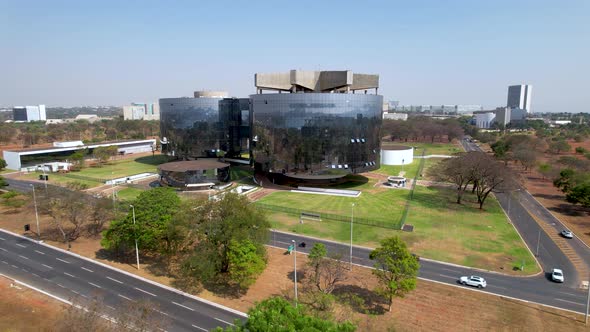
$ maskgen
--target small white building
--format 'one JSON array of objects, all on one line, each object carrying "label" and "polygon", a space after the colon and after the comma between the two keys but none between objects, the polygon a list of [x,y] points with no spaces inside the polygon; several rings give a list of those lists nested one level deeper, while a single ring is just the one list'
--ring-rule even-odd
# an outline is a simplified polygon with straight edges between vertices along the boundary
[{"label": "small white building", "polygon": [[17,106],[13,107],[13,120],[16,122],[46,121],[46,112],[45,105],[39,105],[37,106]]}]

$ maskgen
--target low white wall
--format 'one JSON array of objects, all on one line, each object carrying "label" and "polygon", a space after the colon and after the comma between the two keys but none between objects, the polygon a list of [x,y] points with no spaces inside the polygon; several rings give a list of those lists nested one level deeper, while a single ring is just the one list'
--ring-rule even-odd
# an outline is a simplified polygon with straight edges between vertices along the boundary
[{"label": "low white wall", "polygon": [[408,149],[398,150],[389,150],[381,149],[381,165],[405,165],[413,163],[413,148],[408,146]]}]

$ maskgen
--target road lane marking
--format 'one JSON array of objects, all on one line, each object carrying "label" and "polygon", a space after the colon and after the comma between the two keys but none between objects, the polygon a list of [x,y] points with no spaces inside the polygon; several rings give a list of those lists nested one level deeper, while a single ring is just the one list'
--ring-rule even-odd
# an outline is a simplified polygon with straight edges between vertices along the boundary
[{"label": "road lane marking", "polygon": [[582,295],[580,294],[575,294],[564,292],[559,292],[559,293],[568,295],[572,296],[579,297]]},{"label": "road lane marking", "polygon": [[35,276],[37,277],[41,277],[40,276],[34,273],[31,274]]},{"label": "road lane marking", "polygon": [[95,272],[92,270],[88,269],[84,267],[82,267],[80,268],[89,272]]},{"label": "road lane marking", "polygon": [[28,273],[29,271],[23,268],[21,268],[23,271]]},{"label": "road lane marking", "polygon": [[0,250],[7,252],[9,251],[3,248],[0,248]]},{"label": "road lane marking", "polygon": [[41,264],[45,267],[51,269],[52,269],[54,268],[45,264]]},{"label": "road lane marking", "polygon": [[507,290],[507,288],[505,287],[494,285],[486,285],[493,288],[497,288]]},{"label": "road lane marking", "polygon": [[102,287],[98,285],[91,282],[88,282],[89,284],[97,288],[102,288]]},{"label": "road lane marking", "polygon": [[192,326],[193,327],[203,331],[207,331],[209,330],[200,327],[193,324],[191,324]]},{"label": "road lane marking", "polygon": [[5,240],[5,238],[0,237],[0,240]]},{"label": "road lane marking", "polygon": [[5,261],[2,261],[2,263],[7,264],[9,264]]},{"label": "road lane marking", "polygon": [[172,303],[176,305],[192,311],[196,311],[195,310],[191,308],[175,302],[173,300]]},{"label": "road lane marking", "polygon": [[120,294],[117,294],[118,296],[130,301],[135,302],[133,299],[132,301],[132,299]]},{"label": "road lane marking", "polygon": [[20,257],[24,259],[30,260],[29,259],[29,258],[21,255],[17,255]]},{"label": "road lane marking", "polygon": [[58,286],[65,289],[66,287],[58,283],[57,284]]},{"label": "road lane marking", "polygon": [[18,268],[18,266],[12,265],[11,264],[12,267],[17,268]]},{"label": "road lane marking", "polygon": [[36,252],[40,254],[45,255],[45,253],[37,250],[33,250]]},{"label": "road lane marking", "polygon": [[116,310],[113,306],[107,305],[107,307],[113,310]]},{"label": "road lane marking", "polygon": [[122,284],[124,283],[118,280],[107,276],[106,278],[116,282],[120,284]]},{"label": "road lane marking", "polygon": [[59,258],[56,258],[56,259],[65,263],[70,264],[70,262]]},{"label": "road lane marking", "polygon": [[458,278],[455,276],[450,276],[442,274],[439,274],[439,276],[448,278],[457,280]]},{"label": "road lane marking", "polygon": [[140,289],[141,288],[134,287],[134,289],[135,289],[142,292],[152,296],[155,297],[156,297],[156,295],[147,291]]},{"label": "road lane marking", "polygon": [[72,292],[78,295],[79,295],[81,294],[76,291],[72,290],[71,289]]},{"label": "road lane marking", "polygon": [[164,312],[154,308],[155,309],[151,309],[153,310],[160,313],[161,314],[165,315],[166,316],[170,316],[168,314]]},{"label": "road lane marking", "polygon": [[229,325],[234,326],[235,326],[235,325],[224,320],[217,318],[214,317],[214,319]]},{"label": "road lane marking", "polygon": [[585,304],[583,304],[571,301],[558,298],[555,298],[555,300],[569,303],[578,305],[583,306],[587,305]]},{"label": "road lane marking", "polygon": [[20,244],[16,243],[16,245],[21,247],[26,248],[27,246]]},{"label": "road lane marking", "polygon": [[89,298],[87,296],[83,294],[78,294],[81,296],[85,298]]},{"label": "road lane marking", "polygon": [[77,277],[73,275],[66,272],[64,272],[64,274],[73,278],[75,278]]}]

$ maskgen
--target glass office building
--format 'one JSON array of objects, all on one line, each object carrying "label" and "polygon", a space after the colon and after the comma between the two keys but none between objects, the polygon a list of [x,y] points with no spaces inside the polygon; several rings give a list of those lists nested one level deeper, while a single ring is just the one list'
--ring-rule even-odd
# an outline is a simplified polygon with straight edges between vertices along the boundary
[{"label": "glass office building", "polygon": [[243,154],[248,153],[249,148],[250,128],[250,99],[246,98],[225,98],[219,102],[219,121],[221,128],[220,145],[220,149],[226,152],[226,156],[233,158],[240,158]]},{"label": "glass office building", "polygon": [[382,121],[383,96],[374,94],[332,93],[274,93],[251,95],[251,155],[256,171],[267,172],[271,177],[283,176],[300,180],[322,180],[339,178],[349,174],[369,171],[379,168],[380,158],[380,137],[379,133]]},{"label": "glass office building", "polygon": [[220,148],[219,139],[222,135],[222,127],[219,121],[219,102],[223,97],[203,97],[199,98],[164,98],[159,100],[160,112],[160,126],[162,142],[168,142],[161,147],[165,153],[184,159],[188,159],[200,157],[215,157]]}]

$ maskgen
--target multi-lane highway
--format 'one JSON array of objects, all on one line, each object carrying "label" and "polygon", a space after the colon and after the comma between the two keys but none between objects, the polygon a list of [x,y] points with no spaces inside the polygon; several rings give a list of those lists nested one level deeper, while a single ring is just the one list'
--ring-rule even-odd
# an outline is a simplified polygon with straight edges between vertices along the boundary
[{"label": "multi-lane highway", "polygon": [[[457,282],[460,276],[471,275],[478,275],[484,277],[487,282],[487,287],[484,292],[520,299],[583,313],[585,310],[587,293],[567,283],[561,284],[551,282],[548,275],[544,273],[536,276],[528,277],[511,276],[493,272],[488,272],[429,260],[422,258],[420,262],[420,268],[419,277],[425,279],[462,287]],[[287,248],[294,240],[299,244],[305,241],[306,247],[297,247],[298,251],[307,253],[315,243],[323,243],[329,252],[341,255],[345,261],[349,258],[350,246],[346,244],[314,238],[302,236],[296,234],[273,231],[269,240],[271,245],[281,248]],[[353,264],[368,267],[373,267],[373,262],[368,258],[372,249],[353,246]]]},{"label": "multi-lane highway", "polygon": [[104,303],[104,314],[113,316],[121,305],[143,300],[147,300],[155,304],[153,315],[166,324],[162,328],[168,331],[208,331],[218,327],[226,327],[232,325],[236,319],[243,319],[247,316],[243,313],[190,296],[155,283],[140,279],[132,275],[54,248],[26,238],[16,236],[0,229],[0,273],[44,291],[65,300],[74,299],[80,300],[81,304],[93,298],[100,298]]}]

